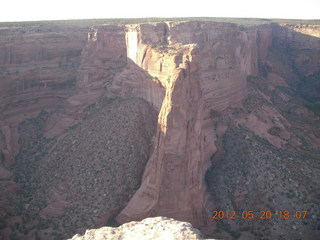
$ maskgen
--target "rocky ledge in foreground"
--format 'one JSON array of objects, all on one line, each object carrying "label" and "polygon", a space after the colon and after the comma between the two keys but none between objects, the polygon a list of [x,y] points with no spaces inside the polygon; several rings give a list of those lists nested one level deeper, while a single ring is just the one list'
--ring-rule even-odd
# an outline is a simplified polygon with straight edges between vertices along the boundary
[{"label": "rocky ledge in foreground", "polygon": [[104,227],[97,229],[87,230],[85,234],[82,236],[78,234],[74,236],[70,240],[113,240],[117,239],[126,240],[164,240],[162,239],[171,240],[182,240],[186,239],[199,240],[204,239],[201,234],[199,230],[193,227],[190,223],[178,221],[171,218],[163,217],[155,217],[151,218],[146,218],[140,222],[136,221],[126,223],[116,228],[110,227]]}]

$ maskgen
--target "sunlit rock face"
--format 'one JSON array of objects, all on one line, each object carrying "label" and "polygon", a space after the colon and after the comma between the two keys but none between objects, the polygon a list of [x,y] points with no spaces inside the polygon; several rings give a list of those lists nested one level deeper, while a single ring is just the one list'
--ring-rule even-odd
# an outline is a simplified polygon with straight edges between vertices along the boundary
[{"label": "sunlit rock face", "polygon": [[[231,106],[236,107],[247,96],[246,79],[247,75],[258,73],[258,55],[264,55],[270,43],[271,33],[270,28],[261,29],[251,28],[246,31],[242,31],[233,24],[224,23],[184,22],[186,23],[163,23],[151,25],[138,25],[128,26],[126,36],[128,56],[139,66],[160,81],[165,90],[165,95],[159,112],[157,135],[153,143],[153,151],[144,174],[142,185],[126,207],[117,218],[120,223],[133,219],[141,219],[148,216],[159,215],[173,216],[180,220],[188,221],[198,226],[206,226],[210,213],[210,205],[206,206],[207,202],[206,190],[203,177],[209,165],[210,156],[217,150],[214,142],[216,137],[212,127],[211,112],[219,112]],[[260,36],[260,43],[256,41]]]},{"label": "sunlit rock face", "polygon": [[202,235],[198,229],[192,227],[191,223],[181,222],[170,218],[162,217],[156,217],[152,218],[147,218],[140,222],[130,222],[122,225],[116,228],[109,227],[105,227],[98,229],[87,230],[84,235],[75,235],[71,240],[80,240],[111,239],[136,240],[159,240],[166,239],[170,240],[177,239],[188,239],[199,240],[203,239]]}]

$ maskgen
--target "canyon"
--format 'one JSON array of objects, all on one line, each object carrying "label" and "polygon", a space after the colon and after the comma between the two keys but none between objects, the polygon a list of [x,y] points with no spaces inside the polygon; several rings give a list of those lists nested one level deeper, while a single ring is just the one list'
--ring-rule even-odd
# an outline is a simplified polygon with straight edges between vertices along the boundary
[{"label": "canyon", "polygon": [[[228,22],[196,21],[170,21],[152,23],[86,26],[85,24],[48,26],[0,27],[0,194],[0,239],[67,239],[90,228],[113,226],[150,217],[163,216],[190,223],[208,237],[231,239],[315,239],[320,236],[320,194],[318,186],[320,172],[320,25],[267,24],[241,25]],[[261,212],[271,210],[274,214],[271,219],[212,219],[213,210],[242,212],[247,211]],[[307,210],[307,219],[296,219],[294,212]],[[291,219],[280,219],[279,211],[291,211]]]}]

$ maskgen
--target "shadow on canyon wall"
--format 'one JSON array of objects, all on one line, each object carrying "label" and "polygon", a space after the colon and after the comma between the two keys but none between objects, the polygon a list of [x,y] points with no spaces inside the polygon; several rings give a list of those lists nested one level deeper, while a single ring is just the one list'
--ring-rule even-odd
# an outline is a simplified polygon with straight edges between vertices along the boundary
[{"label": "shadow on canyon wall", "polygon": [[[320,38],[291,31],[286,27],[273,24],[273,37],[266,61],[259,63],[259,76],[248,76],[248,96],[242,109],[225,112],[216,122],[215,128],[217,132],[224,125],[228,125],[227,130],[220,134],[217,141],[218,151],[211,157],[212,165],[208,170],[205,177],[206,184],[214,199],[215,210],[224,212],[224,217],[213,220],[218,223],[216,234],[212,235],[233,239],[314,239],[320,237],[320,225],[319,212],[320,194],[317,184],[319,180],[320,162],[319,136],[320,132],[319,108],[320,86]],[[303,219],[296,219],[296,211],[307,210],[307,217]],[[289,211],[290,215],[289,219],[284,219],[279,211]],[[284,143],[277,147],[272,137],[280,138]],[[255,215],[254,219],[247,219],[246,211],[252,211]],[[273,215],[269,220],[262,215],[271,210]],[[237,219],[230,219],[230,211],[235,211]],[[248,120],[240,121],[244,114]],[[225,215],[229,210],[229,220]]]},{"label": "shadow on canyon wall", "polygon": [[[159,103],[164,98],[160,83],[144,84],[154,79],[151,75],[129,59],[121,69],[110,70],[109,78],[96,79],[99,85],[93,89],[77,89],[76,69],[80,68],[79,51],[85,44],[80,44],[66,63],[76,62],[67,78],[62,66],[56,73],[63,72],[62,79],[71,79],[59,84],[49,84],[41,88],[34,82],[23,84],[26,91],[23,95],[9,97],[14,90],[2,91],[1,95],[6,97],[2,103],[1,120],[17,122],[17,134],[10,135],[19,139],[19,150],[13,162],[6,162],[4,154],[0,154],[1,166],[0,231],[3,239],[49,239],[63,239],[90,228],[95,228],[110,224],[116,225],[115,218],[126,205],[140,186],[144,169],[151,154],[153,138],[156,132],[158,108],[150,104],[152,96],[148,96],[148,91],[155,91]],[[273,24],[273,41],[265,61],[259,63],[259,75],[247,77],[248,95],[242,105],[219,112],[212,112],[213,129],[217,135],[215,143],[217,151],[211,158],[212,165],[203,177],[212,199],[210,211],[235,211],[238,218],[234,220],[226,217],[208,222],[217,225],[216,230],[209,232],[203,229],[206,235],[228,239],[315,239],[320,236],[320,194],[317,184],[320,180],[320,122],[319,118],[320,82],[320,39]],[[259,219],[243,219],[242,211],[253,211]],[[7,128],[1,127],[0,149],[4,152],[4,136]],[[4,82],[7,86],[16,81],[19,88],[21,79],[19,75]],[[262,211],[273,211],[272,219],[261,219]],[[306,219],[296,219],[296,211],[308,211]],[[290,219],[285,219],[278,211],[290,211]],[[59,131],[50,133],[50,129],[55,129],[55,122],[60,122]],[[74,98],[82,104],[73,107]],[[3,68],[1,80],[6,79]],[[44,69],[51,79],[50,70]],[[34,72],[26,74],[32,79]]]},{"label": "shadow on canyon wall", "polygon": [[[71,237],[76,233],[83,234],[86,229],[116,224],[112,218],[118,214],[141,184],[142,174],[148,159],[151,147],[152,137],[155,133],[157,112],[150,104],[141,98],[109,96],[103,95],[94,99],[85,100],[84,109],[74,109],[68,102],[68,98],[60,98],[53,94],[48,97],[48,90],[44,89],[44,96],[45,102],[38,106],[28,106],[24,108],[25,102],[17,101],[17,111],[7,110],[2,117],[13,118],[22,113],[33,112],[34,117],[27,118],[19,122],[18,131],[19,152],[15,157],[14,164],[9,167],[3,158],[1,162],[3,168],[13,173],[2,181],[1,224],[2,239],[13,239],[17,238],[32,239],[62,239]],[[148,73],[129,60],[125,68],[137,76],[149,77]],[[54,122],[62,122],[75,117],[78,118],[75,124],[66,123],[67,128],[62,131],[52,132],[55,127]],[[30,102],[35,101],[42,95],[40,91],[34,94],[30,93]],[[51,96],[59,101],[53,101],[51,105],[45,105]],[[73,98],[78,92],[74,90],[77,84],[69,85],[74,93]],[[64,85],[59,87],[57,94],[62,90],[67,90]]]}]

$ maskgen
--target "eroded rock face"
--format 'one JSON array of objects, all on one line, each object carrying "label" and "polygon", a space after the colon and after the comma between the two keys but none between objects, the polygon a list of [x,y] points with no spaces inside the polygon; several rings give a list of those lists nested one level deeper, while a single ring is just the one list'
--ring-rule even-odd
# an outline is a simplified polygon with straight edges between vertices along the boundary
[{"label": "eroded rock face", "polygon": [[[232,24],[222,23],[185,22],[179,23],[158,24],[148,28],[144,26],[132,26],[128,28],[127,39],[130,48],[134,46],[133,50],[129,52],[129,57],[150,74],[157,77],[166,90],[165,96],[160,111],[158,119],[158,129],[153,151],[144,174],[142,185],[130,202],[117,218],[118,222],[123,222],[134,219],[141,219],[148,216],[164,215],[190,222],[198,226],[206,226],[210,218],[210,207],[208,203],[203,176],[208,167],[210,157],[216,150],[215,143],[215,134],[212,128],[212,112],[219,112],[230,106],[236,106],[247,96],[246,87],[246,76],[257,72],[258,51],[257,42],[257,29],[252,28],[246,31],[242,31]],[[154,37],[149,31],[156,33]]]},{"label": "eroded rock face", "polygon": [[140,222],[131,222],[124,224],[119,227],[115,228],[109,227],[104,227],[99,229],[87,230],[83,236],[77,234],[69,240],[108,240],[116,239],[131,240],[159,240],[166,239],[170,240],[187,239],[198,240],[203,239],[202,235],[198,229],[192,227],[191,223],[182,222],[175,220],[171,218],[163,217],[146,218]]},{"label": "eroded rock face", "polygon": [[83,91],[86,92],[103,88],[112,83],[115,74],[123,69],[127,65],[126,45],[124,35],[124,27],[109,25],[104,26],[93,27],[88,34],[88,41],[86,46],[83,50],[81,56],[81,64],[78,70],[77,87]]},{"label": "eroded rock face", "polygon": [[1,29],[0,48],[0,67],[1,87],[0,94],[1,98],[0,107],[1,115],[0,119],[1,125],[1,131],[4,137],[4,147],[2,150],[4,156],[4,160],[7,165],[13,164],[15,155],[19,152],[17,127],[18,123],[24,119],[32,117],[36,115],[43,109],[51,110],[62,104],[69,97],[74,94],[77,75],[77,70],[80,64],[82,50],[86,44],[87,34],[88,30],[84,27],[80,27],[71,29],[60,27],[51,28],[34,27],[29,29],[19,28],[7,28]]},{"label": "eroded rock face", "polygon": [[[319,52],[319,38],[296,32],[289,28],[277,26],[273,26],[272,44],[269,49],[265,61],[260,63],[260,72],[258,76],[250,76],[247,81],[248,91],[248,96],[243,103],[243,107],[238,109],[229,109],[220,114],[224,117],[217,118],[215,125],[217,136],[218,151],[212,156],[212,165],[206,175],[207,184],[214,197],[215,209],[226,209],[237,212],[239,218],[232,220],[226,218],[218,223],[218,229],[224,228],[230,238],[242,239],[248,236],[244,229],[250,229],[251,239],[261,239],[267,236],[272,239],[291,238],[311,239],[320,237],[320,233],[318,228],[320,219],[316,217],[320,209],[317,203],[319,191],[313,187],[320,180],[318,160],[319,156],[319,112],[313,107],[318,106],[317,97],[319,93],[318,62],[310,59],[317,59]],[[249,208],[256,216],[255,221],[246,221],[240,215]],[[296,210],[309,208],[307,217],[296,221]],[[280,209],[287,209],[290,214],[288,221],[282,221]],[[267,222],[260,215],[269,210],[273,215]],[[307,60],[303,68],[299,60],[301,56]]]},{"label": "eroded rock face", "polygon": [[296,26],[292,25],[273,26],[273,39],[275,44],[271,50],[271,55],[274,59],[275,55],[279,59],[281,59],[282,67],[279,67],[278,62],[274,63],[275,72],[276,70],[281,77],[290,77],[289,85],[298,89],[298,92],[303,95],[304,98],[311,101],[319,101],[320,99],[319,95],[320,83],[319,79],[320,73],[320,50],[319,33],[320,26],[306,26],[300,25]]}]

